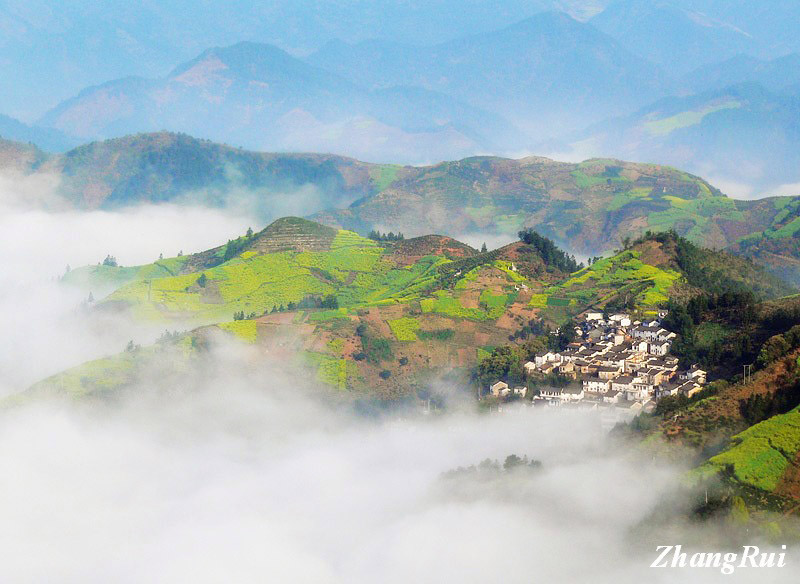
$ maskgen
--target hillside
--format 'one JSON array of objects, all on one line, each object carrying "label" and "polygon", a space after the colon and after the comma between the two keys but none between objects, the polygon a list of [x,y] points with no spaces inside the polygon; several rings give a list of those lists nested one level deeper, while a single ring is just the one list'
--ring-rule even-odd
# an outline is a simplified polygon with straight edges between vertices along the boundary
[{"label": "hillside", "polygon": [[0,137],[0,170],[15,172],[24,174],[30,172],[34,169],[46,159],[47,155],[32,144],[25,144],[20,142],[7,140]]},{"label": "hillside", "polygon": [[[131,315],[135,319],[157,320],[169,326],[206,325],[185,336],[182,346],[190,352],[221,329],[262,347],[302,370],[310,368],[324,382],[358,391],[370,388],[386,395],[404,394],[438,373],[475,364],[482,347],[498,345],[537,314],[526,288],[565,276],[551,267],[531,249],[523,253],[519,245],[482,254],[464,244],[443,236],[428,236],[389,243],[378,242],[298,218],[282,218],[261,231],[199,254],[161,260],[149,266],[125,267],[99,265],[71,270],[63,281],[89,289],[105,286],[114,290],[93,309]],[[81,367],[61,380],[61,387],[72,387],[74,379],[93,379],[111,369],[129,381],[138,369],[132,366],[130,353]],[[541,280],[528,280],[506,258],[527,255],[520,263],[526,267],[537,265]],[[80,383],[70,391],[80,394],[107,387],[99,382],[84,389]]]},{"label": "hillside", "polygon": [[533,227],[562,245],[583,255],[616,248],[625,236],[636,236],[648,230],[658,231],[672,228],[702,246],[724,248],[742,237],[770,226],[789,198],[742,201],[729,198],[703,179],[669,167],[595,158],[578,164],[558,162],[536,156],[515,160],[492,157],[474,157],[427,167],[406,167],[399,170],[395,179],[376,195],[358,201],[346,209],[316,214],[316,218],[324,222],[362,231],[376,225],[389,225],[406,233],[442,232],[453,236],[473,232],[515,234],[521,227]]},{"label": "hillside", "polygon": [[[701,483],[711,495],[704,505],[713,510],[716,498],[729,503],[732,496],[742,496],[750,507],[786,511],[794,509],[800,501],[798,466],[800,454],[800,423],[797,419],[800,396],[800,298],[793,296],[753,303],[745,297],[708,295],[705,299],[697,298],[684,309],[674,304],[665,324],[679,331],[679,339],[672,345],[678,354],[686,353],[688,333],[693,336],[692,344],[702,350],[692,360],[699,358],[704,369],[716,379],[693,397],[673,396],[661,398],[652,414],[643,414],[628,426],[618,428],[643,443],[643,447],[693,463],[696,468],[690,475],[690,484]],[[695,319],[695,325],[686,325],[689,319]]]},{"label": "hillside", "polygon": [[775,201],[780,205],[780,212],[774,216],[768,228],[762,231],[751,234],[741,239],[730,247],[730,251],[745,256],[766,267],[772,272],[796,286],[800,286],[800,240],[797,235],[800,230],[800,203],[794,199],[780,199]]},{"label": "hillside", "polygon": [[[174,327],[199,327],[168,342],[180,343],[179,357],[211,341],[224,331],[280,357],[282,361],[339,388],[395,396],[425,387],[437,376],[452,370],[467,371],[495,346],[525,342],[533,328],[554,327],[587,310],[625,308],[648,315],[674,298],[689,298],[699,293],[699,286],[713,285],[721,289],[753,289],[766,298],[783,294],[782,285],[742,259],[698,248],[672,235],[655,236],[635,242],[627,249],[569,274],[575,260],[539,236],[483,253],[444,236],[426,236],[393,242],[378,242],[299,218],[286,217],[276,221],[259,232],[246,235],[211,250],[136,267],[90,266],[69,271],[63,282],[92,290],[112,290],[94,306],[94,311],[109,311]],[[76,379],[97,377],[91,370],[111,370],[127,379],[139,369],[132,367],[130,353],[95,363],[66,375],[61,384],[72,388]],[[79,394],[96,391],[90,385],[73,388]]]},{"label": "hillside", "polygon": [[80,209],[111,209],[148,202],[172,202],[246,208],[265,216],[294,211],[309,212],[314,209],[343,206],[374,191],[385,167],[372,165],[340,156],[320,154],[278,154],[251,152],[174,133],[139,134],[102,142],[93,142],[59,155],[49,156],[40,171],[57,173],[61,178],[61,194]]}]

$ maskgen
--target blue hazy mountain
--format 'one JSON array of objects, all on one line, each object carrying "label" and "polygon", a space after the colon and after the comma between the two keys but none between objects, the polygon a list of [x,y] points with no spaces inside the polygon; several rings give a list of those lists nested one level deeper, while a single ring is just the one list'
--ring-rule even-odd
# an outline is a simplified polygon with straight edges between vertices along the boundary
[{"label": "blue hazy mountain", "polygon": [[800,91],[772,92],[755,83],[746,83],[685,97],[671,97],[656,102],[633,115],[606,121],[575,137],[574,146],[582,157],[600,152],[608,156],[674,165],[704,176],[734,195],[736,184],[751,188],[753,193],[767,193],[781,185],[799,183],[800,177]]},{"label": "blue hazy mountain", "polygon": [[36,144],[40,148],[44,150],[56,152],[66,150],[75,146],[80,142],[75,139],[69,137],[57,130],[50,128],[44,128],[25,124],[11,117],[0,114],[0,138],[17,142],[23,142]]},{"label": "blue hazy mountain", "polygon": [[109,138],[133,133],[163,130],[177,131],[256,150],[291,150],[337,152],[376,161],[415,162],[441,158],[455,151],[465,155],[521,140],[503,118],[428,89],[403,87],[369,91],[330,72],[308,64],[269,44],[239,43],[229,47],[211,49],[177,67],[164,78],[125,78],[87,89],[56,107],[41,119],[41,125],[85,140]]},{"label": "blue hazy mountain", "polygon": [[274,44],[294,54],[308,53],[333,38],[354,42],[372,38],[384,38],[402,42],[427,44],[497,29],[546,9],[561,7],[586,16],[597,9],[595,0],[508,0],[501,2],[457,2],[453,0],[429,0],[425,2],[354,0],[332,2],[325,0],[231,0],[224,2],[198,2],[194,0],[171,0],[167,2],[129,2],[121,0],[24,0],[0,0],[0,111],[28,122],[85,87],[128,76],[157,77],[165,75],[177,63],[187,61],[209,47],[230,45],[243,41]]},{"label": "blue hazy mountain", "polygon": [[800,53],[792,53],[782,57],[766,60],[742,54],[733,57],[724,61],[703,66],[689,73],[682,79],[682,83],[693,92],[701,92],[723,88],[730,85],[745,83],[757,83],[774,92],[779,92],[800,84]]},{"label": "blue hazy mountain", "polygon": [[754,53],[759,50],[758,42],[751,35],[732,24],[700,12],[666,2],[634,0],[620,0],[612,4],[589,22],[616,39],[629,50],[676,74],[688,71],[700,65],[719,61],[740,53]]},{"label": "blue hazy mountain", "polygon": [[588,24],[578,21],[563,12],[544,12],[494,32],[470,36],[430,46],[415,46],[393,42],[371,41],[354,44],[330,42],[308,58],[309,62],[366,87],[388,87],[399,84],[410,84],[442,92],[482,108],[500,112],[519,127],[538,137],[567,129],[574,129],[607,116],[631,111],[666,93],[664,74],[650,63],[625,49],[615,40]]}]

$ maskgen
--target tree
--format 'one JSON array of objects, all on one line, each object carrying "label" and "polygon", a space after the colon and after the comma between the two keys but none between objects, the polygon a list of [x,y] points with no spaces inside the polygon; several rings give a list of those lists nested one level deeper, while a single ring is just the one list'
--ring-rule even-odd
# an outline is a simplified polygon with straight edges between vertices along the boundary
[{"label": "tree", "polygon": [[90,291],[88,295],[87,302],[89,303],[93,303],[94,301],[94,297],[91,291]]},{"label": "tree", "polygon": [[515,468],[523,465],[527,462],[515,454],[512,454],[507,456],[503,464],[503,469],[507,471],[513,470]]},{"label": "tree", "polygon": [[251,227],[248,227],[246,234],[246,237],[251,238],[253,234],[253,231]]},{"label": "tree", "polygon": [[481,249],[481,253],[487,253],[488,249],[486,244],[485,241],[482,245]]},{"label": "tree", "polygon": [[546,264],[566,272],[573,272],[578,269],[578,265],[574,257],[566,253],[557,247],[553,241],[543,236],[531,229],[525,229],[518,232],[519,239],[524,243],[535,248]]},{"label": "tree", "polygon": [[321,303],[321,308],[328,309],[338,309],[339,305],[338,300],[335,295],[331,294],[326,296]]},{"label": "tree", "polygon": [[107,255],[103,262],[102,262],[104,266],[115,267],[119,266],[115,257],[110,255]]},{"label": "tree", "polygon": [[205,288],[205,287],[207,283],[207,278],[205,274],[206,273],[202,273],[196,282],[201,288]]},{"label": "tree", "polygon": [[380,377],[385,380],[389,379],[390,375],[391,377],[391,372],[387,370],[382,370],[379,374]]},{"label": "tree", "polygon": [[163,253],[160,253],[159,256],[159,260],[163,260]]}]

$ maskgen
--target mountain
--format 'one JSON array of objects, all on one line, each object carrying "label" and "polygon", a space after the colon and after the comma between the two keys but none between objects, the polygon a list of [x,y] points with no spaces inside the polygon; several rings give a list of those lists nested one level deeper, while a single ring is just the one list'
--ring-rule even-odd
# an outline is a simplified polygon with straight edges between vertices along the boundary
[{"label": "mountain", "polygon": [[[729,373],[690,398],[667,398],[659,403],[653,414],[641,416],[630,428],[638,438],[644,438],[648,447],[692,461],[696,467],[690,474],[687,483],[699,486],[698,509],[704,516],[736,496],[742,497],[749,508],[786,512],[796,507],[799,499],[797,465],[800,455],[800,366],[800,306],[797,295],[735,308],[723,304],[709,310],[709,304],[697,303],[690,309],[695,346],[702,348],[703,358],[714,360],[729,369]],[[751,366],[745,379],[742,373],[742,364]],[[687,320],[685,311],[684,316],[675,320]],[[683,344],[682,338],[674,346]]]},{"label": "mountain", "polygon": [[381,91],[368,91],[334,74],[308,64],[269,44],[239,43],[232,46],[207,50],[196,58],[175,68],[167,77],[154,79],[131,77],[88,88],[46,114],[39,124],[84,139],[110,138],[138,132],[168,129],[260,150],[333,151],[375,160],[425,160],[456,152],[469,153],[482,148],[496,147],[493,136],[511,136],[514,130],[498,116],[464,104],[442,94],[418,88],[397,88]]},{"label": "mountain", "polygon": [[521,227],[532,227],[575,252],[588,255],[618,247],[625,236],[635,236],[648,230],[657,231],[673,229],[704,246],[723,248],[750,234],[768,228],[788,198],[742,201],[729,198],[703,179],[669,167],[596,159],[574,164],[533,157],[514,160],[490,157],[475,157],[427,167],[406,167],[398,171],[395,179],[378,193],[355,202],[347,209],[319,213],[317,217],[324,222],[358,230],[377,228],[413,234],[436,231],[453,235],[479,233],[514,235]]},{"label": "mountain", "polygon": [[760,48],[751,35],[732,24],[695,10],[679,6],[674,2],[624,0],[611,3],[607,8],[590,20],[591,24],[617,40],[627,49],[670,71],[673,75],[688,72],[698,66],[719,61],[741,53],[754,52]]},{"label": "mountain", "polygon": [[762,231],[753,233],[741,239],[731,246],[730,251],[751,258],[756,262],[767,267],[772,272],[779,275],[796,286],[800,286],[800,239],[797,234],[800,230],[800,206],[797,200],[791,199],[781,199],[779,213],[773,217],[770,226]]},{"label": "mountain", "polygon": [[[405,394],[425,384],[425,380],[453,367],[463,368],[475,363],[484,346],[499,344],[540,311],[531,304],[531,292],[521,285],[540,286],[567,276],[533,247],[519,243],[483,254],[451,238],[433,235],[394,242],[379,242],[292,216],[277,220],[260,232],[247,234],[219,247],[196,254],[164,259],[145,266],[121,267],[110,263],[71,270],[63,283],[95,290],[112,289],[92,310],[175,324],[207,325],[169,340],[178,344],[179,359],[198,358],[195,351],[225,332],[269,351],[298,372],[309,371],[320,380],[339,389],[370,390],[386,396]],[[59,390],[76,395],[99,395],[111,388],[130,384],[139,368],[130,363],[163,356],[163,350],[145,348],[141,354],[124,353],[71,371],[57,378]],[[35,391],[51,388],[52,380],[38,386]]]},{"label": "mountain", "polygon": [[[335,155],[262,153],[243,150],[180,134],[154,133],[90,143],[63,154],[49,155],[30,145],[0,141],[0,164],[11,170],[58,178],[58,194],[72,206],[85,209],[112,209],[145,203],[171,203],[243,208],[266,221],[287,213],[311,216],[327,224],[366,233],[371,230],[400,231],[410,236],[436,232],[453,237],[471,235],[477,239],[513,239],[521,228],[532,227],[575,253],[590,255],[618,248],[626,236],[671,229],[702,245],[745,253],[777,272],[797,262],[798,254],[790,244],[795,231],[789,211],[797,206],[793,197],[777,197],[748,201],[732,199],[701,178],[670,167],[593,158],[581,163],[563,163],[535,156],[517,160],[494,157],[477,157],[421,167],[366,163]],[[786,237],[786,248],[756,255],[751,241],[767,232],[770,241]]]},{"label": "mountain", "polygon": [[544,12],[494,32],[475,35],[430,46],[422,46],[380,41],[367,41],[353,45],[340,42],[331,42],[309,57],[309,62],[366,87],[387,87],[410,84],[442,92],[483,109],[504,112],[508,119],[529,134],[539,138],[577,128],[612,112],[625,112],[663,94],[664,84],[658,68],[623,48],[618,42],[588,24],[580,22],[561,12]]},{"label": "mountain", "polygon": [[800,129],[796,122],[800,113],[800,93],[775,94],[756,84],[748,83],[687,97],[669,98],[656,102],[633,115],[604,122],[573,137],[573,148],[584,156],[600,152],[617,157],[655,160],[726,182],[728,189],[739,189],[741,197],[769,193],[774,190],[785,191],[780,187],[800,182],[799,164]]},{"label": "mountain", "polygon": [[[108,263],[76,269],[66,273],[63,283],[89,289],[112,289],[91,309],[176,326],[201,326],[184,335],[168,336],[167,344],[178,344],[177,360],[184,360],[225,332],[278,356],[297,372],[307,371],[332,387],[397,396],[422,388],[449,369],[470,369],[491,348],[513,342],[521,347],[534,331],[561,324],[588,309],[631,309],[649,315],[672,299],[685,299],[704,294],[706,289],[720,291],[752,291],[760,298],[772,298],[788,292],[788,287],[745,260],[720,252],[700,249],[672,234],[644,237],[620,252],[582,268],[549,241],[531,233],[522,241],[483,253],[450,238],[433,235],[391,242],[376,241],[296,217],[286,217],[216,248],[193,255],[162,259],[146,266],[122,267]],[[130,352],[68,371],[35,387],[34,391],[65,391],[78,396],[103,393],[114,387],[131,383],[139,368],[130,364],[140,358]],[[145,348],[141,358],[155,359],[159,348]]]},{"label": "mountain", "polygon": [[545,9],[561,6],[578,14],[591,13],[592,0],[509,0],[501,4],[471,3],[467,5],[449,0],[430,0],[422,4],[411,5],[403,0],[387,0],[378,5],[367,2],[273,1],[268,6],[252,0],[239,0],[213,6],[213,10],[199,9],[196,2],[177,0],[168,4],[132,3],[113,0],[98,2],[63,0],[57,6],[43,0],[33,0],[23,3],[12,0],[0,0],[0,110],[29,121],[85,87],[128,76],[161,77],[177,63],[188,60],[210,46],[226,46],[242,41],[275,44],[292,53],[306,54],[328,41],[339,38],[350,42],[379,37],[405,42],[426,44],[500,28]]},{"label": "mountain", "polygon": [[0,114],[0,138],[11,141],[32,143],[45,150],[50,151],[63,151],[78,145],[79,141],[69,137],[57,130],[26,125],[13,118]]},{"label": "mountain", "polygon": [[43,162],[47,159],[48,155],[32,144],[7,140],[0,138],[0,170],[24,174],[31,172]]},{"label": "mountain", "polygon": [[738,85],[748,83],[759,84],[771,92],[778,93],[796,86],[800,85],[800,53],[794,53],[770,60],[761,59],[744,54],[740,54],[723,61],[701,66],[687,74],[680,81],[694,93],[724,90],[731,85]]},{"label": "mountain", "polygon": [[317,154],[272,154],[251,152],[192,138],[183,134],[157,133],[136,135],[102,142],[94,142],[58,155],[47,155],[30,146],[7,142],[9,152],[17,153],[14,160],[32,159],[26,164],[17,164],[19,171],[56,175],[59,179],[59,194],[78,209],[111,209],[144,203],[168,202],[244,208],[266,219],[288,212],[308,212],[346,205],[375,191],[387,173],[390,177],[395,167],[368,164],[340,156]]}]

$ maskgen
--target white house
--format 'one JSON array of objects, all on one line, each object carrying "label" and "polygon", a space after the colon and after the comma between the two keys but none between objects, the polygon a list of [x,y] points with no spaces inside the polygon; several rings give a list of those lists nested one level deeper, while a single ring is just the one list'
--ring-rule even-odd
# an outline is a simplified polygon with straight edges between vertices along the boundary
[{"label": "white house", "polygon": [[499,381],[494,384],[490,386],[490,390],[491,394],[495,397],[503,397],[508,396],[511,390],[506,382]]},{"label": "white house", "polygon": [[703,371],[697,364],[693,364],[689,370],[679,373],[679,377],[681,380],[688,381],[690,380],[700,384],[706,383],[707,373],[704,369]]},{"label": "white house", "polygon": [[624,313],[617,313],[610,316],[609,319],[612,322],[617,323],[621,326],[630,326],[631,321],[629,315]]},{"label": "white house", "polygon": [[602,320],[603,316],[603,312],[587,312],[585,316],[585,320],[588,321],[593,321]]},{"label": "white house", "polygon": [[671,346],[671,342],[667,340],[660,341],[650,342],[648,346],[648,352],[653,355],[660,356],[665,356],[669,351]]},{"label": "white house", "polygon": [[549,387],[540,389],[540,397],[547,399],[561,399],[562,395],[562,388],[556,387]]},{"label": "white house", "polygon": [[582,400],[585,396],[584,390],[582,386],[575,387],[571,386],[566,386],[568,387],[563,388],[561,394],[561,399],[564,401],[578,401]]},{"label": "white house", "polygon": [[560,354],[550,351],[546,352],[540,353],[535,354],[534,359],[535,364],[540,367],[544,364],[554,362],[559,363],[562,359]]},{"label": "white house", "polygon": [[611,381],[607,379],[602,379],[598,377],[587,377],[582,380],[583,387],[585,391],[605,394],[610,389]]},{"label": "white house", "polygon": [[641,382],[641,378],[637,378],[627,375],[622,375],[611,380],[611,389],[621,392],[628,394],[633,394],[637,391],[634,387],[634,381]]}]

